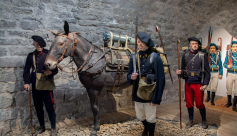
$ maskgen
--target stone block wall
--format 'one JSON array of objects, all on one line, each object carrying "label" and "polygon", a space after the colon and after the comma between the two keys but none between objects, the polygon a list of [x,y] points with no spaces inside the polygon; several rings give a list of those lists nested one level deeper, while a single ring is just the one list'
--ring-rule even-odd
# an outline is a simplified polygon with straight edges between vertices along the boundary
[{"label": "stone block wall", "polygon": [[[235,5],[237,4],[235,0],[210,0],[206,1],[196,0],[104,0],[1,0],[0,5],[0,102],[0,129],[11,129],[17,127],[26,127],[29,123],[29,115],[28,92],[24,91],[23,87],[24,83],[22,77],[25,60],[28,53],[34,51],[31,36],[35,34],[43,37],[47,43],[48,50],[54,37],[47,29],[48,28],[55,30],[63,30],[63,21],[68,20],[70,27],[70,31],[80,31],[83,36],[97,46],[103,45],[102,36],[103,32],[110,31],[134,37],[135,31],[135,26],[134,24],[136,16],[138,16],[138,30],[150,34],[155,44],[161,44],[155,28],[155,24],[159,26],[161,34],[169,62],[174,84],[171,83],[169,75],[166,75],[166,86],[164,91],[162,104],[178,100],[178,78],[175,73],[178,60],[176,46],[177,39],[181,40],[180,47],[189,45],[186,40],[188,37],[198,35],[207,25],[211,25],[224,28],[228,31],[235,37],[237,37],[236,16],[236,10]],[[57,88],[54,92],[55,106],[58,120],[66,118],[88,116],[92,115],[90,104],[86,90],[79,81],[77,76],[60,72],[55,77]],[[125,109],[132,107],[131,94],[131,86],[129,88],[115,92],[102,92],[100,99],[100,113],[108,112]],[[64,67],[70,59],[66,59],[62,63]],[[71,71],[70,65],[65,70]],[[33,108],[34,116],[36,122],[35,112]],[[183,87],[182,89],[182,98],[183,96]],[[182,55],[181,49],[179,54]]]}]

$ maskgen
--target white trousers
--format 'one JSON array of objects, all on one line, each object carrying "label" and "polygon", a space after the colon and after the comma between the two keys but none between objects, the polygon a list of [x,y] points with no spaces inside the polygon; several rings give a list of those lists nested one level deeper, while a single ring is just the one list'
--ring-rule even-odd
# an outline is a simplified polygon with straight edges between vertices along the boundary
[{"label": "white trousers", "polygon": [[234,83],[234,87],[233,94],[235,96],[237,96],[237,74],[228,73],[226,82],[227,94],[228,95],[232,95],[232,91],[233,85]]},{"label": "white trousers", "polygon": [[219,73],[211,73],[211,76],[210,81],[208,85],[206,90],[209,91],[216,92],[217,90],[218,83],[219,77]]},{"label": "white trousers", "polygon": [[155,123],[156,121],[156,106],[151,106],[150,103],[145,103],[135,102],[135,109],[137,118],[141,121],[144,121],[145,120],[150,123]]}]

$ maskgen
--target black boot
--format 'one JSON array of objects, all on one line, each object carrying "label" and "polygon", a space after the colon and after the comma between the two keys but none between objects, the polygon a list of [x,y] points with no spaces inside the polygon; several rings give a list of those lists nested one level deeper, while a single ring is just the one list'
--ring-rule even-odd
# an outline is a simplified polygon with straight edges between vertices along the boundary
[{"label": "black boot", "polygon": [[215,92],[212,92],[211,103],[211,105],[215,106],[214,100],[215,96]]},{"label": "black boot", "polygon": [[205,106],[203,109],[199,109],[202,119],[202,128],[204,129],[208,128],[207,122],[206,119],[206,111]]},{"label": "black boot", "polygon": [[231,95],[228,95],[228,101],[226,105],[225,106],[225,107],[229,107],[232,106],[231,99]]},{"label": "black boot", "polygon": [[154,136],[155,129],[156,123],[148,123],[149,136]]},{"label": "black boot", "polygon": [[142,133],[142,136],[148,136],[148,130],[149,132],[148,127],[148,123],[145,119],[144,121],[140,121],[143,123],[144,127],[144,129]]},{"label": "black boot", "polygon": [[38,136],[36,135],[43,133],[45,131],[45,127],[43,126],[41,126],[35,131],[34,136]]},{"label": "black boot", "polygon": [[186,129],[187,129],[193,126],[193,120],[194,112],[194,108],[192,107],[193,108],[188,108],[189,120],[189,121],[186,125]]},{"label": "black boot", "polygon": [[210,100],[210,91],[207,91],[207,96],[205,102],[209,102]]},{"label": "black boot", "polygon": [[237,112],[236,106],[237,102],[237,96],[234,96],[233,103],[233,109],[232,107],[233,111]]}]

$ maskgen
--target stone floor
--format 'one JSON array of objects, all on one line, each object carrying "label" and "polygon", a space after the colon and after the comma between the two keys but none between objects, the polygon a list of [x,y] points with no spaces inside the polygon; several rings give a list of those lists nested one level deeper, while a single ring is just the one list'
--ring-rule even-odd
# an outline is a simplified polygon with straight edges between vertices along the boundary
[{"label": "stone floor", "polygon": [[[192,135],[200,135],[205,136],[209,135],[212,136],[216,136],[218,127],[215,125],[209,125],[208,129],[202,129],[201,124],[195,124],[192,128],[186,129],[185,128],[186,125],[183,123],[182,125],[183,129],[180,129],[180,123],[176,121],[171,121],[160,119],[157,118],[156,125],[155,136],[174,136],[178,135],[180,136],[187,135],[191,136]],[[98,130],[98,136],[140,136],[142,132],[143,128],[143,126],[141,122],[136,119],[131,119],[124,122],[110,123],[101,125],[100,130],[99,132]],[[71,125],[59,128],[58,131],[58,135],[61,136],[88,136],[92,130],[92,126],[79,126],[75,124],[71,124]],[[16,130],[12,132],[7,134],[7,135],[22,136],[30,136],[31,131],[29,131],[31,130],[27,128],[23,130]],[[47,129],[44,133],[37,135],[40,136],[50,136],[50,130],[48,127]],[[69,120],[65,120],[65,122],[69,123]]]}]

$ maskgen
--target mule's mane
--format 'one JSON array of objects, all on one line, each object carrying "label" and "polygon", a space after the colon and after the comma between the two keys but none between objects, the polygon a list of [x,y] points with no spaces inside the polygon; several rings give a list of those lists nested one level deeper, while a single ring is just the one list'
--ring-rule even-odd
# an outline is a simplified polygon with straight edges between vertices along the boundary
[{"label": "mule's mane", "polygon": [[[73,33],[77,34],[76,35],[84,39],[91,44],[92,44],[92,42],[85,38],[81,36],[81,32],[78,31]],[[66,35],[65,31],[63,30],[64,31],[59,31],[58,34],[61,34]],[[99,50],[103,50],[101,49],[100,49],[97,45],[96,48],[97,46]],[[70,32],[69,31],[69,33],[70,33]]]}]

